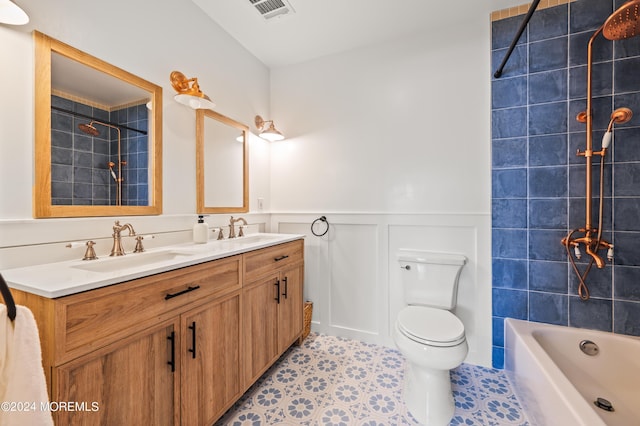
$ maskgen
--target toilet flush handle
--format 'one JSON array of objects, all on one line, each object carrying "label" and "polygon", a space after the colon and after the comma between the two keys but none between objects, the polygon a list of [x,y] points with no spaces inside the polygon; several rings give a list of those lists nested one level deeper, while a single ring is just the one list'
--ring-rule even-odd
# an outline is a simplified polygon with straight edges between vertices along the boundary
[{"label": "toilet flush handle", "polygon": [[401,266],[400,265],[401,269],[410,270],[411,268],[411,266],[409,265],[403,265],[405,266]]}]

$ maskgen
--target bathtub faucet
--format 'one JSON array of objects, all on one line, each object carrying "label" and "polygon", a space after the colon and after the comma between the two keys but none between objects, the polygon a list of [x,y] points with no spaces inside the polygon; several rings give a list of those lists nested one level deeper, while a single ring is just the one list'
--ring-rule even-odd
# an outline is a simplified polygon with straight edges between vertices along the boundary
[{"label": "bathtub faucet", "polygon": [[[562,244],[568,249],[572,247],[577,259],[581,259],[580,244],[584,244],[585,252],[590,256],[591,256],[597,267],[600,269],[604,268],[605,262],[597,252],[601,249],[607,249],[607,258],[610,262],[613,258],[613,244],[610,243],[601,238],[593,238],[593,233],[596,230],[586,230],[582,228],[570,232],[566,237],[562,239]],[[576,232],[584,232],[584,237],[572,238],[572,235]]]}]

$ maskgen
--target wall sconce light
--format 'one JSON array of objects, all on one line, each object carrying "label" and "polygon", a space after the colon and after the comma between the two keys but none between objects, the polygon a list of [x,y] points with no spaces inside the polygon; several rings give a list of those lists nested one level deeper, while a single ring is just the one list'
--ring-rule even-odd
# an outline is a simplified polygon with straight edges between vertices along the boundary
[{"label": "wall sconce light", "polygon": [[29,18],[27,14],[18,6],[10,0],[0,0],[0,23],[8,24],[13,25],[23,25],[29,23]]},{"label": "wall sconce light", "polygon": [[196,78],[187,79],[185,75],[178,71],[173,71],[170,75],[170,80],[173,87],[178,94],[173,98],[178,102],[194,109],[213,109],[215,105],[208,96],[201,91]]},{"label": "wall sconce light", "polygon": [[[264,120],[261,116],[257,115],[255,118],[255,124],[259,131],[260,130],[259,136],[271,142],[283,140],[285,138],[283,134],[275,128],[273,120]],[[266,123],[270,123],[269,127],[265,131]]]}]

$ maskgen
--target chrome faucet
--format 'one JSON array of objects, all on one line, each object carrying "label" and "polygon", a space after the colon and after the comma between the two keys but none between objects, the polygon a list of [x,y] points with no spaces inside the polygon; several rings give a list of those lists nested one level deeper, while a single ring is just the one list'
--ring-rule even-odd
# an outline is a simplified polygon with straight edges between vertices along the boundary
[{"label": "chrome faucet", "polygon": [[[234,219],[232,215],[231,217],[229,227],[229,233],[228,238],[236,238],[234,225],[236,221],[237,222],[241,221],[245,227],[247,223],[245,219],[240,217],[241,218]],[[240,226],[239,236],[241,237],[245,234],[243,234],[242,226]]]},{"label": "chrome faucet", "polygon": [[119,221],[115,221],[113,228],[113,246],[111,251],[110,256],[120,256],[125,255],[121,242],[121,231],[125,229],[129,229],[129,236],[135,236],[136,234],[132,226],[129,222],[121,226]]}]

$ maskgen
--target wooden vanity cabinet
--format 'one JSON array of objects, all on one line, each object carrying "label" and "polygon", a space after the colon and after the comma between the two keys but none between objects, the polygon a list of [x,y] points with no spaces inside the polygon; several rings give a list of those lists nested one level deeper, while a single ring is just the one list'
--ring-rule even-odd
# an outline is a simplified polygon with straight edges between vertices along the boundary
[{"label": "wooden vanity cabinet", "polygon": [[240,379],[241,359],[241,331],[240,302],[242,279],[242,256],[238,255],[55,299],[50,299],[14,290],[16,302],[30,307],[39,325],[43,354],[43,363],[49,386],[50,401],[69,401],[86,404],[84,410],[58,410],[53,413],[56,424],[65,425],[101,424],[106,425],[210,425],[228,409],[242,394]]},{"label": "wooden vanity cabinet", "polygon": [[53,411],[56,425],[212,425],[243,393],[302,333],[303,240],[291,242],[55,299],[51,299],[13,289],[16,303],[28,306],[33,312],[39,327],[43,361],[51,402],[72,402],[82,409]]},{"label": "wooden vanity cabinet", "polygon": [[303,329],[303,241],[299,240],[250,253],[245,255],[243,296],[243,314],[244,324],[243,331],[244,347],[252,350],[246,350],[243,371],[243,381],[246,389],[258,379],[278,358],[293,343],[301,336]]}]

